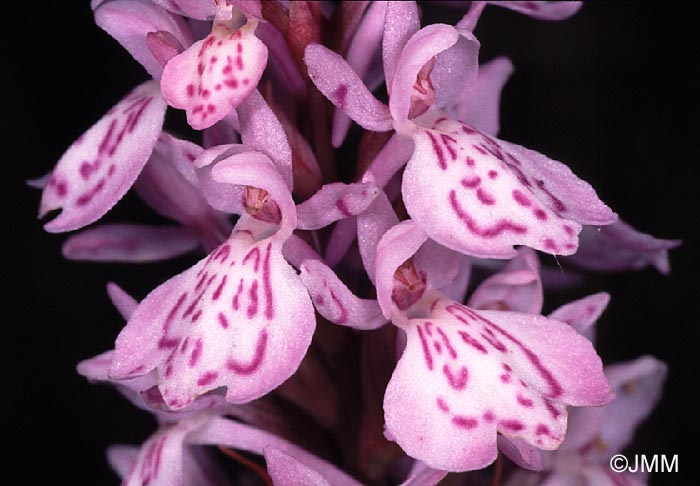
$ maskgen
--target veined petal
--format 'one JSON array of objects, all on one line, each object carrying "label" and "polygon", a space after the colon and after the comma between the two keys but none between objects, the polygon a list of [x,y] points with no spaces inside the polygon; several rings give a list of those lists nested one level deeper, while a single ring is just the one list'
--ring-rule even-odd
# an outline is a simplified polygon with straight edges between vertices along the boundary
[{"label": "veined petal", "polygon": [[487,2],[492,5],[496,5],[525,14],[532,17],[544,20],[563,20],[575,14],[582,7],[582,2],[578,1],[492,1]]},{"label": "veined petal", "polygon": [[[184,420],[174,425],[161,428],[141,446],[132,469],[127,478],[122,482],[126,486],[142,486],[146,483],[150,486],[177,486],[189,484],[199,484],[206,485],[217,484],[205,479],[206,475],[197,467],[192,458],[184,459],[191,453],[185,445],[185,439],[190,432],[200,426],[203,418],[198,416],[196,419]],[[190,483],[189,480],[204,480],[205,482]],[[185,466],[186,462],[189,468]]]},{"label": "veined petal", "polygon": [[563,440],[566,427],[566,405],[601,405],[609,402],[613,395],[603,374],[602,365],[591,344],[565,324],[539,316],[499,311],[476,311],[434,294],[424,297],[423,318],[393,320],[407,335],[407,345],[388,386],[384,403],[387,431],[408,455],[424,462],[430,467],[450,471],[462,471],[483,468],[497,458],[496,434],[522,439],[538,448],[555,450]]},{"label": "veined petal", "polygon": [[391,116],[387,107],[373,96],[352,68],[341,56],[319,44],[309,44],[305,51],[304,61],[308,69],[309,76],[321,93],[362,127],[374,131],[389,131],[392,127]]},{"label": "veined petal", "polygon": [[544,300],[542,284],[540,277],[540,264],[535,251],[523,246],[519,251],[517,256],[507,264],[504,269],[482,282],[472,295],[468,303],[469,307],[476,309],[510,310],[523,313],[540,314]]},{"label": "veined petal", "polygon": [[319,260],[308,260],[301,264],[300,278],[308,291],[316,308],[321,315],[333,323],[363,330],[375,329],[387,323],[376,300],[361,299],[354,295],[329,267]]},{"label": "veined petal", "polygon": [[200,246],[197,238],[189,231],[181,227],[167,226],[158,227],[132,224],[107,224],[90,228],[72,236],[65,242],[62,249],[63,255],[66,259],[85,261],[118,262],[129,262],[133,263],[158,261],[176,257],[191,251]]},{"label": "veined petal", "polygon": [[312,230],[323,228],[336,221],[356,215],[367,209],[380,192],[372,183],[357,183],[351,184],[333,183],[325,185],[310,198],[297,206],[297,229]]},{"label": "veined petal", "polygon": [[449,248],[474,256],[488,258],[510,258],[516,255],[512,245],[526,245],[549,253],[569,255],[576,251],[578,241],[576,237],[581,227],[579,223],[593,219],[610,222],[616,217],[597,197],[590,185],[579,179],[564,165],[541,155],[487,136],[468,126],[444,117],[433,120],[431,129],[416,129],[412,133],[416,149],[404,172],[402,189],[403,199],[409,214],[431,238]]},{"label": "veined petal", "polygon": [[659,239],[637,230],[623,221],[619,220],[611,225],[599,228],[591,226],[585,226],[580,236],[581,245],[578,252],[565,260],[585,269],[607,271],[641,269],[649,265],[653,266],[662,274],[670,273],[668,251],[679,246],[682,242],[678,240]]},{"label": "veined petal", "polygon": [[550,314],[549,318],[561,321],[567,323],[575,330],[593,342],[595,334],[595,323],[606,308],[610,300],[610,295],[604,291],[578,300],[571,302],[560,307]]},{"label": "veined petal", "polygon": [[166,405],[173,410],[182,409],[203,393],[221,386],[227,386],[226,399],[232,403],[244,403],[259,397],[272,390],[294,373],[309,346],[315,325],[313,306],[305,289],[292,267],[282,257],[280,239],[266,238],[270,225],[243,215],[228,241],[195,266],[168,281],[149,294],[136,310],[116,342],[115,357],[110,373],[115,380],[135,376],[157,368],[159,376],[159,387]]},{"label": "veined petal", "polygon": [[146,70],[154,79],[159,80],[162,73],[163,66],[148,47],[147,34],[162,31],[172,35],[177,42],[183,47],[191,45],[193,40],[187,24],[181,18],[154,5],[137,0],[114,0],[100,6],[95,11],[95,23],[118,41]]},{"label": "veined petal", "polygon": [[254,35],[256,20],[248,23],[234,32],[230,32],[225,28],[216,26],[212,33],[169,61],[164,68],[161,80],[163,98],[173,107],[186,110],[188,123],[194,128],[200,130],[211,126],[222,119],[248,97],[257,86],[267,62],[267,47]]},{"label": "veined petal", "polygon": [[387,2],[383,35],[382,42],[382,52],[383,64],[388,93],[391,95],[393,86],[393,81],[401,53],[409,40],[420,28],[420,18],[416,3],[413,1],[392,1]]},{"label": "veined petal", "polygon": [[114,206],[133,184],[150,156],[161,131],[166,107],[158,92],[158,85],[153,81],[149,81],[138,87],[111,109],[106,115],[75,141],[58,162],[43,192],[38,217],[42,217],[52,210],[62,208],[62,213],[44,226],[48,232],[61,232],[74,230],[96,221]]}]

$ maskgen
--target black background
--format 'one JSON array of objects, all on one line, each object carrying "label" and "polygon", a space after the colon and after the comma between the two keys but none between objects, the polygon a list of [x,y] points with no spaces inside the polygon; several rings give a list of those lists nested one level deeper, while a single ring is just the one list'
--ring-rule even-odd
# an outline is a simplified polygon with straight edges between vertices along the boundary
[{"label": "black background", "polygon": [[[494,7],[488,7],[476,32],[485,61],[497,55],[510,55],[517,71],[503,93],[501,138],[539,150],[570,165],[578,175],[592,183],[603,200],[636,227],[660,237],[684,239],[684,245],[671,255],[672,275],[663,277],[651,269],[634,273],[595,277],[584,292],[606,290],[612,294],[612,303],[599,323],[600,353],[607,364],[650,354],[669,363],[670,373],[663,402],[639,431],[629,453],[679,454],[680,474],[655,476],[651,484],[692,484],[699,421],[697,399],[691,394],[698,385],[697,257],[698,131],[697,57],[700,46],[695,33],[700,12],[697,3],[589,3],[571,20],[557,22],[539,21]],[[190,266],[195,256],[169,263],[131,266],[66,262],[59,252],[64,236],[45,233],[36,217],[40,193],[25,186],[23,180],[48,173],[69,144],[132,88],[147,78],[145,73],[115,41],[93,24],[88,2],[63,1],[26,4],[28,10],[6,18],[6,29],[20,28],[7,37],[2,75],[4,90],[3,162],[5,240],[10,242],[4,265],[2,421],[5,442],[12,452],[2,476],[4,484],[119,484],[103,457],[108,443],[140,443],[154,430],[154,421],[146,414],[134,409],[111,388],[90,385],[73,371],[77,362],[111,348],[123,322],[110,305],[104,289],[107,281],[115,281],[139,298],[168,277]],[[105,220],[153,220],[130,195],[108,214]],[[563,299],[556,295],[545,302],[548,310]],[[424,4],[432,19],[435,15],[437,6]]]}]

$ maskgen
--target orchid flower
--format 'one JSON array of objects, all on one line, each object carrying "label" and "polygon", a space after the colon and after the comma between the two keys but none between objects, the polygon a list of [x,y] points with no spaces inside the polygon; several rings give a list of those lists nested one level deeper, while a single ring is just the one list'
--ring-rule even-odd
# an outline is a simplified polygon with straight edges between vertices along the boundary
[{"label": "orchid flower", "polygon": [[[471,32],[440,24],[432,25],[418,30],[417,17],[405,12],[416,8],[412,2],[394,2],[387,7],[383,45],[384,66],[389,94],[389,106],[383,105],[371,95],[358,76],[342,58],[320,45],[308,46],[305,58],[312,80],[328,99],[366,129],[377,131],[394,129],[403,137],[401,145],[413,144],[411,155],[403,175],[402,196],[409,214],[430,238],[447,247],[467,254],[488,258],[511,258],[515,253],[513,245],[519,244],[555,254],[569,255],[576,251],[581,224],[605,225],[613,222],[617,216],[598,199],[591,186],[579,179],[565,166],[538,153],[497,139],[450,117],[441,108],[451,104],[471,89],[476,78],[478,43]],[[393,160],[390,168],[380,168],[393,174],[403,161]],[[463,65],[463,70],[451,70],[446,66]],[[382,174],[381,181],[389,180]]]},{"label": "orchid flower", "polygon": [[[471,2],[459,23],[423,25],[417,2],[363,2],[339,6],[333,3],[244,0],[91,0],[96,23],[125,48],[150,76],[71,145],[51,173],[30,183],[43,189],[39,215],[62,211],[44,227],[53,233],[83,229],[64,241],[63,255],[72,260],[150,262],[201,249],[197,262],[158,285],[139,302],[115,284],[107,284],[109,297],[126,322],[112,348],[78,364],[77,372],[92,382],[112,385],[134,405],[154,415],[159,428],[140,446],[112,446],[107,457],[125,485],[225,485],[230,478],[214,459],[212,445],[236,458],[235,448],[264,457],[266,468],[252,466],[266,483],[281,486],[388,484],[435,486],[450,473],[484,469],[502,453],[521,469],[507,478],[508,484],[641,484],[646,478],[611,475],[605,461],[624,448],[658,399],[667,367],[651,356],[605,368],[594,348],[595,324],[612,297],[604,291],[586,295],[545,314],[545,293],[578,280],[541,263],[538,250],[584,270],[630,270],[652,265],[662,273],[669,272],[668,251],[681,242],[658,239],[633,229],[600,200],[594,189],[558,160],[498,138],[500,95],[515,66],[504,56],[480,64],[476,27],[488,3],[544,20],[564,20],[581,8],[581,2]],[[99,220],[132,188],[148,207],[173,223],[161,227],[112,221],[81,229]],[[197,138],[166,123],[167,105],[183,111]],[[350,127],[352,120],[365,130],[357,147]],[[371,94],[385,84],[386,104]]]},{"label": "orchid flower", "polygon": [[529,484],[536,480],[538,484],[609,486],[620,484],[641,485],[646,484],[645,474],[621,473],[612,471],[609,467],[610,458],[622,451],[632,439],[634,431],[651,412],[659,399],[667,371],[664,363],[647,355],[630,362],[607,366],[605,372],[609,382],[615,391],[617,398],[605,407],[573,410],[569,418],[569,431],[566,438],[557,451],[548,453],[544,459],[542,471],[538,473],[517,470],[507,481],[507,485]]}]

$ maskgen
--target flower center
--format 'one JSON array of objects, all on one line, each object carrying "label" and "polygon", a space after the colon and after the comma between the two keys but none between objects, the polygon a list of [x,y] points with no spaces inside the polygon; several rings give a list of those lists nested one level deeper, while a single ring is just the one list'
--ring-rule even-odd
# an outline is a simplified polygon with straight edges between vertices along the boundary
[{"label": "flower center", "polygon": [[392,299],[399,309],[404,310],[408,308],[418,301],[425,291],[426,287],[425,275],[417,270],[414,265],[411,257],[398,267],[394,274],[394,286],[392,292]]},{"label": "flower center", "polygon": [[413,87],[411,101],[411,109],[409,113],[409,118],[414,118],[422,114],[435,104],[435,91],[430,78],[435,63],[432,59],[422,67],[417,76]]},{"label": "flower center", "polygon": [[244,198],[244,207],[246,212],[255,218],[262,221],[278,224],[281,222],[281,212],[279,207],[274,201],[270,199],[267,191],[256,187],[246,186],[246,192]]}]

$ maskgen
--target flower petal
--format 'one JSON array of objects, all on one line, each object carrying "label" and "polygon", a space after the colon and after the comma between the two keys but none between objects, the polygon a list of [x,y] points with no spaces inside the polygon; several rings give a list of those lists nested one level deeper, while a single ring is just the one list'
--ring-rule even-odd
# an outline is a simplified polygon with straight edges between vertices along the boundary
[{"label": "flower petal", "polygon": [[83,261],[118,262],[127,262],[134,263],[158,261],[173,258],[192,251],[200,245],[197,238],[184,228],[171,226],[156,227],[143,225],[127,224],[105,224],[88,229],[72,236],[65,242],[62,249],[63,255],[67,259]]},{"label": "flower petal", "polygon": [[359,251],[363,262],[364,267],[371,282],[375,283],[376,256],[377,248],[382,237],[388,230],[398,224],[399,221],[385,193],[381,192],[374,200],[368,208],[357,217],[357,230]]},{"label": "flower petal", "polygon": [[213,180],[221,184],[242,185],[266,190],[273,202],[278,205],[281,215],[280,227],[276,237],[282,240],[287,239],[297,224],[296,208],[289,189],[282,177],[268,157],[260,152],[251,151],[233,155],[217,163],[212,169],[211,175]]},{"label": "flower petal", "polygon": [[563,20],[573,15],[579,11],[583,3],[579,1],[496,1],[491,0],[489,4],[499,6],[525,14],[532,17],[544,20]]},{"label": "flower petal", "polygon": [[150,50],[147,41],[147,34],[160,31],[169,33],[182,46],[189,46],[193,41],[192,36],[186,23],[181,18],[154,5],[136,0],[114,0],[100,6],[95,11],[95,23],[112,36],[140,63],[153,78],[157,80],[161,77],[163,66]]},{"label": "flower petal", "polygon": [[363,330],[375,329],[385,324],[387,320],[383,315],[376,300],[361,299],[354,295],[329,267],[319,260],[308,260],[301,264],[300,278],[308,291],[316,308],[321,315],[333,323]]},{"label": "flower petal", "polygon": [[470,255],[487,258],[510,258],[516,255],[512,245],[526,245],[549,253],[570,255],[576,251],[579,223],[594,219],[609,222],[616,217],[597,197],[591,186],[579,179],[565,166],[544,156],[492,138],[468,126],[443,117],[432,121],[432,129],[418,129],[413,132],[415,151],[404,172],[402,189],[403,199],[409,214],[431,238],[447,247]]},{"label": "flower petal", "polygon": [[352,68],[341,56],[319,44],[311,44],[305,50],[304,61],[308,69],[309,76],[321,93],[362,127],[374,131],[386,131],[392,128],[391,116],[387,107],[373,96]]},{"label": "flower petal", "polygon": [[539,448],[554,449],[563,441],[566,425],[565,405],[602,405],[612,400],[612,393],[602,372],[602,365],[591,344],[565,324],[540,316],[498,311],[475,311],[434,294],[423,300],[425,318],[393,320],[407,333],[407,345],[388,386],[384,403],[387,430],[407,454],[436,469],[462,471],[483,468],[496,458],[496,432],[510,438],[519,438]]},{"label": "flower petal", "polygon": [[207,252],[219,245],[230,233],[231,227],[225,216],[216,212],[204,198],[193,163],[203,152],[202,148],[190,142],[173,137],[166,133],[162,133],[151,157],[139,177],[134,187],[142,199],[157,212],[166,217],[179,222],[198,236]]},{"label": "flower petal", "polygon": [[607,464],[610,458],[624,449],[632,440],[636,428],[651,412],[661,397],[663,385],[666,379],[667,369],[666,364],[650,356],[643,356],[633,361],[607,366],[605,372],[611,385],[616,393],[616,399],[601,410],[591,409],[577,409],[570,415],[570,424],[573,432],[562,445],[562,449],[583,455],[593,462]]},{"label": "flower petal", "polygon": [[260,152],[267,154],[274,163],[290,191],[293,187],[292,160],[292,152],[283,127],[274,113],[256,89],[238,108],[238,112],[242,142]]},{"label": "flower petal", "polygon": [[194,128],[200,130],[211,126],[225,117],[231,110],[239,105],[253,92],[261,77],[267,62],[267,48],[254,34],[256,22],[250,22],[232,33],[224,28],[215,28],[212,33],[169,61],[163,70],[161,85],[163,97],[172,107],[186,110],[188,123]]},{"label": "flower petal", "polygon": [[163,284],[148,295],[136,310],[116,341],[115,358],[109,375],[116,379],[128,378],[158,368],[160,390],[167,406],[175,410],[182,409],[198,396],[220,386],[227,386],[226,399],[232,403],[242,403],[258,398],[276,387],[294,373],[309,346],[315,325],[313,306],[295,271],[282,258],[280,240],[264,237],[269,231],[269,225],[244,215],[239,221],[230,239],[198,264]]},{"label": "flower petal", "polygon": [[152,0],[153,3],[176,14],[199,20],[205,20],[210,19],[217,14],[217,5],[211,0],[177,0],[177,2],[170,0]]},{"label": "flower petal", "polygon": [[658,239],[648,234],[640,232],[621,220],[611,225],[599,228],[589,226],[585,226],[580,236],[580,248],[576,254],[566,258],[565,260],[585,269],[604,271],[642,269],[649,265],[653,266],[662,274],[670,274],[670,266],[668,256],[668,251],[681,245],[681,240]]},{"label": "flower petal", "polygon": [[117,445],[112,445],[107,450],[107,458],[110,465],[122,480],[128,477],[135,466],[139,451],[139,448],[135,446]]},{"label": "flower petal", "polygon": [[595,323],[606,308],[610,300],[610,295],[604,291],[569,303],[560,307],[550,314],[549,318],[564,322],[568,324],[575,330],[593,342],[595,333]]},{"label": "flower petal", "polygon": [[486,309],[507,310],[540,315],[544,299],[542,285],[539,274],[540,264],[535,251],[523,246],[519,251],[517,256],[507,264],[504,269],[482,282],[472,295],[468,303],[469,307],[476,309]]},{"label": "flower petal", "polygon": [[392,297],[394,286],[394,275],[399,266],[415,254],[428,238],[411,220],[406,220],[388,230],[382,237],[377,247],[375,263],[375,285],[377,289],[377,299],[385,317],[390,318],[394,305]]},{"label": "flower petal", "polygon": [[175,486],[189,484],[199,484],[206,485],[213,484],[209,481],[193,483],[185,482],[189,479],[205,479],[206,477],[200,469],[199,474],[193,474],[192,469],[198,469],[194,464],[188,461],[190,467],[188,472],[185,466],[185,456],[189,453],[184,443],[186,436],[194,429],[200,425],[201,420],[184,420],[172,426],[161,428],[141,446],[132,470],[123,484],[127,486],[142,486],[146,483],[150,486]]},{"label": "flower petal", "polygon": [[389,106],[396,129],[400,131],[408,120],[414,88],[417,77],[423,66],[433,58],[456,44],[461,37],[454,27],[442,24],[433,24],[425,27],[412,36],[403,50],[396,66],[396,72],[392,80],[388,80],[392,85]]},{"label": "flower petal", "polygon": [[107,293],[112,303],[124,319],[128,320],[138,304],[138,301],[131,296],[116,284],[112,282],[108,282],[107,287]]},{"label": "flower petal", "polygon": [[447,471],[442,471],[430,468],[420,461],[415,461],[408,478],[399,486],[435,486],[448,474]]},{"label": "flower petal", "polygon": [[274,485],[281,486],[332,486],[321,474],[292,456],[273,447],[266,447],[264,453],[267,466],[267,470],[271,477]]},{"label": "flower petal", "polygon": [[373,184],[366,183],[344,184],[339,182],[325,185],[309,199],[297,206],[297,228],[304,230],[313,230],[325,227],[336,221],[356,215],[367,209],[380,192]]},{"label": "flower petal", "polygon": [[500,57],[479,66],[475,84],[468,96],[464,97],[459,105],[448,110],[452,117],[465,123],[491,136],[496,136],[500,128],[499,117],[501,92],[505,84],[513,72],[512,62],[508,58]]},{"label": "flower petal", "polygon": [[157,82],[149,81],[138,87],[122,100],[75,142],[60,159],[42,195],[39,217],[43,217],[51,210],[62,208],[62,213],[44,226],[48,232],[62,232],[77,229],[95,221],[105,214],[131,187],[149,158],[161,131],[166,106],[159,94]]},{"label": "flower petal", "polygon": [[[373,63],[376,59],[376,52],[382,40],[382,32],[384,25],[384,19],[387,2],[373,2],[367,9],[366,13],[357,27],[352,41],[349,45],[346,56],[347,62],[359,77],[367,84],[367,78]],[[333,116],[332,139],[333,147],[338,147],[342,145],[350,125],[350,119],[342,110],[335,108]],[[374,87],[367,85],[371,92]]]},{"label": "flower petal", "polygon": [[388,92],[391,96],[393,86],[393,82],[401,53],[409,40],[420,28],[420,17],[416,3],[413,1],[399,2],[395,1],[387,3],[382,44],[382,54],[384,71]]}]

